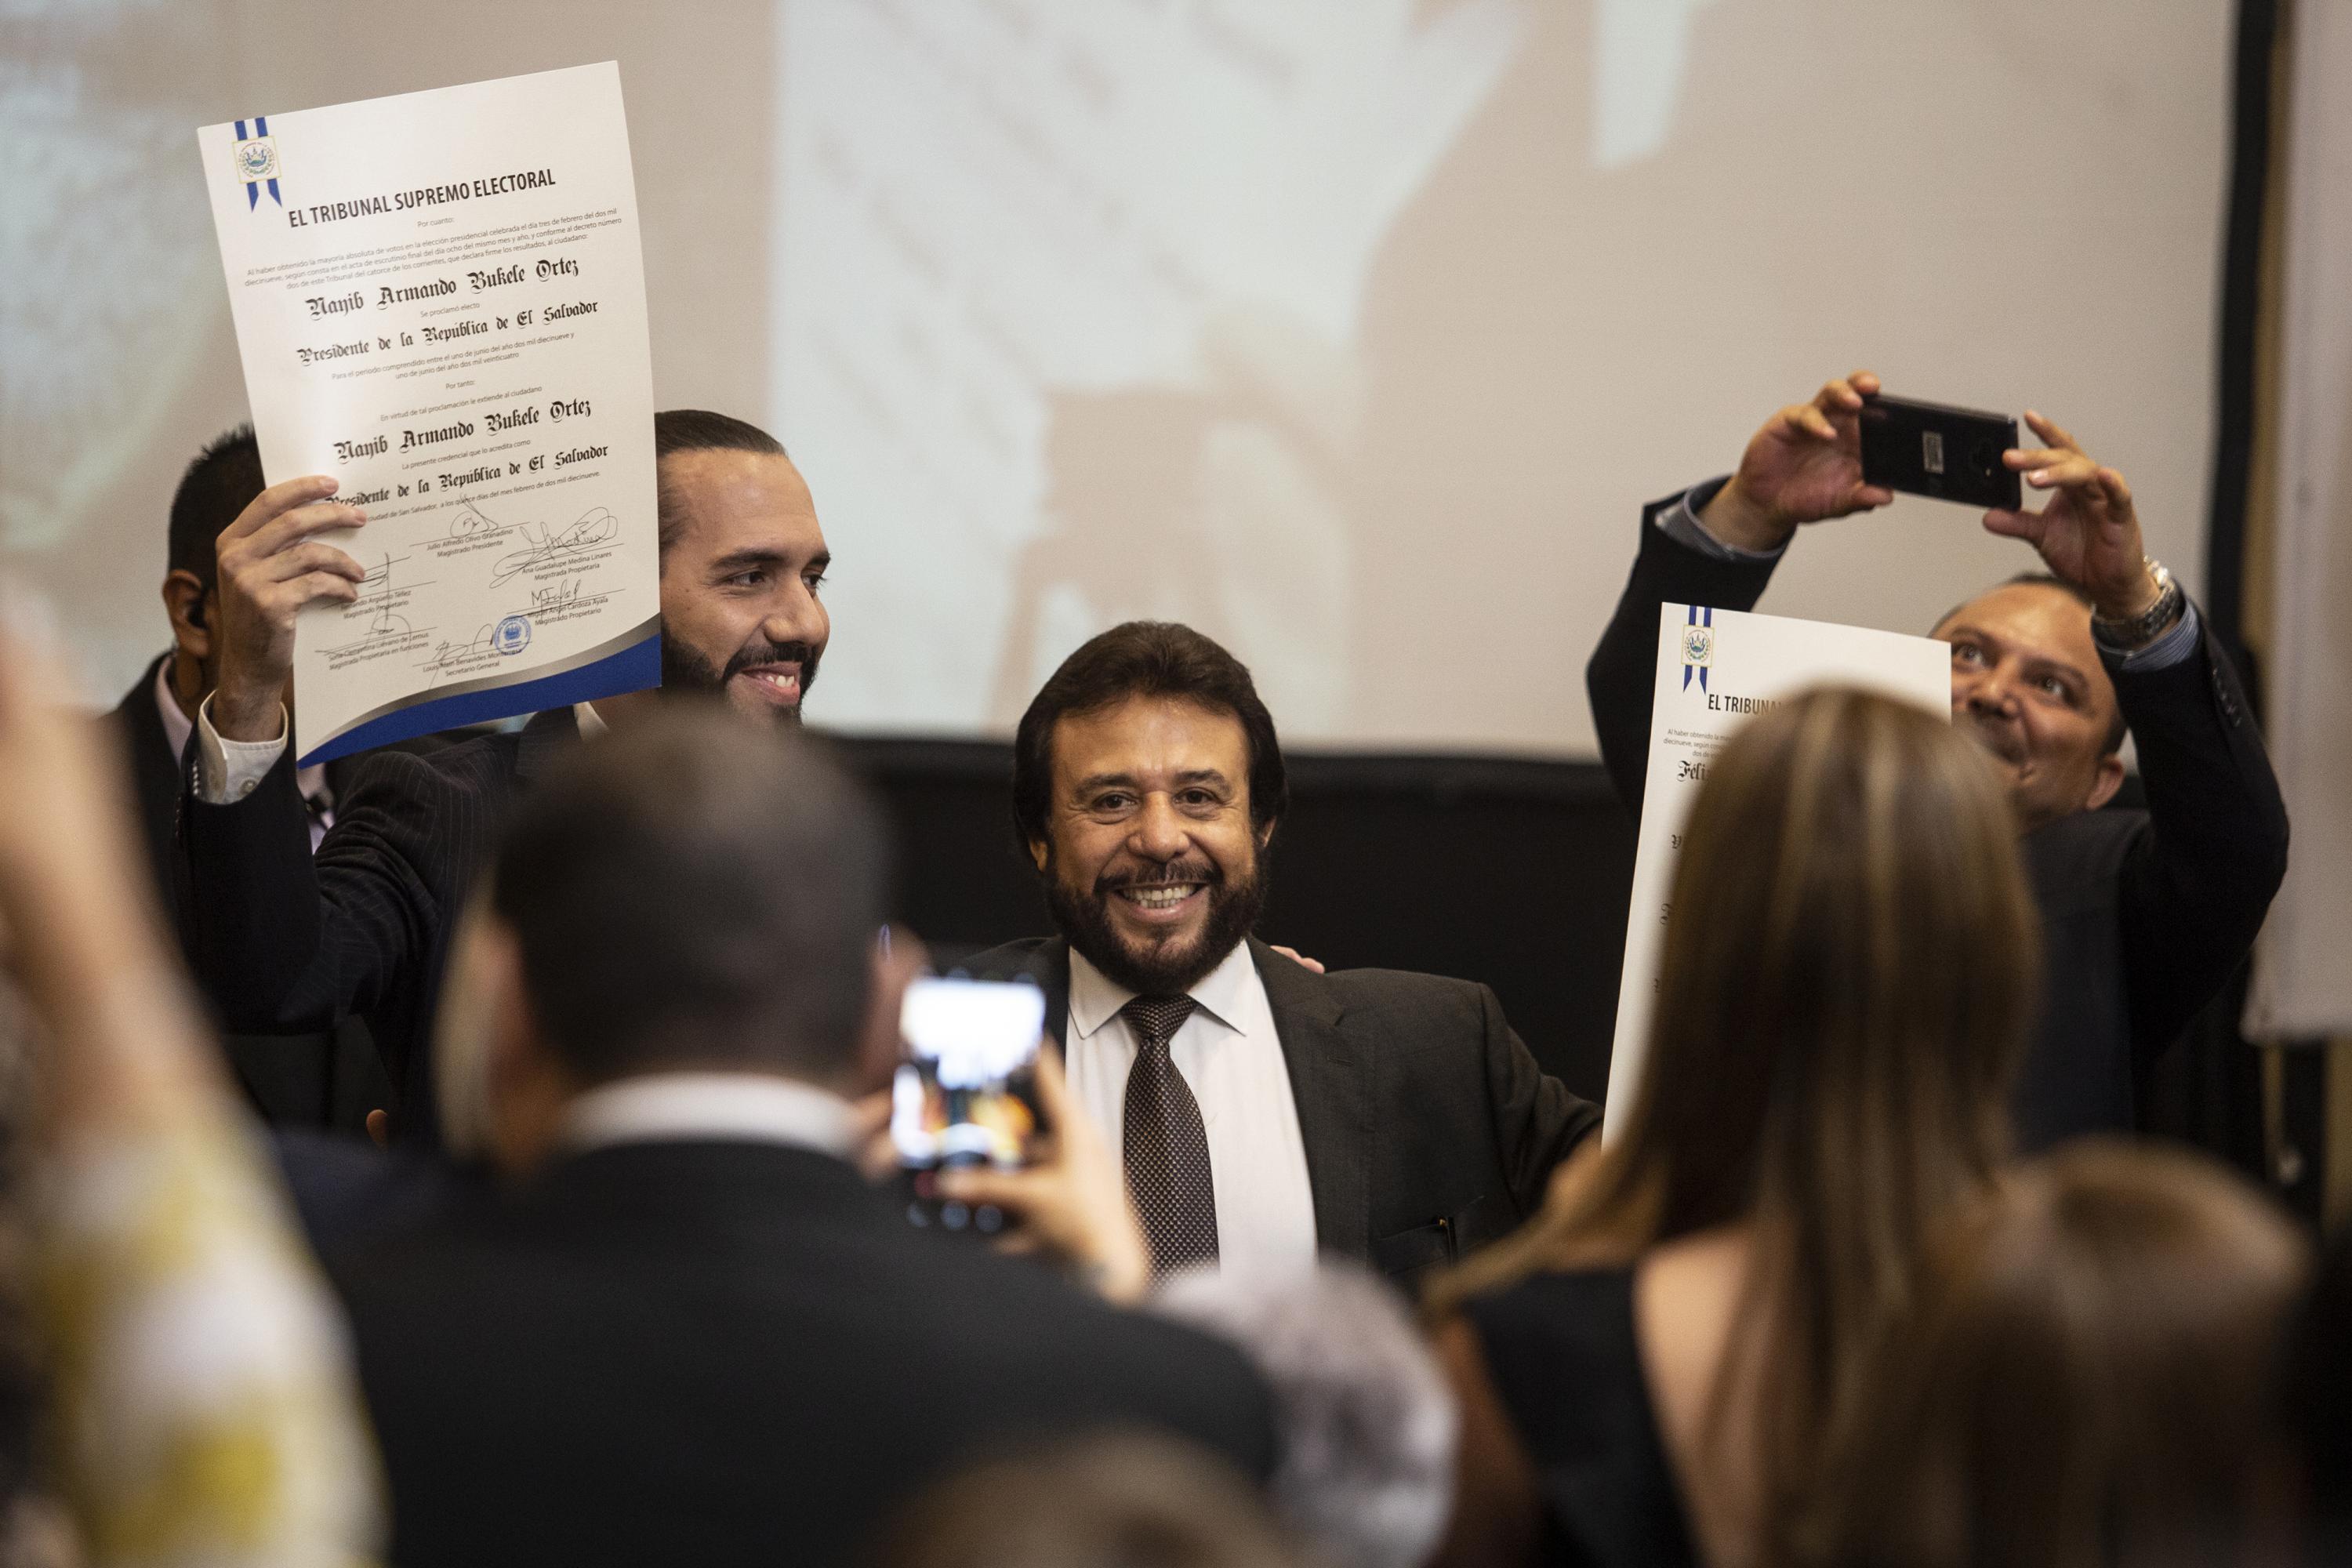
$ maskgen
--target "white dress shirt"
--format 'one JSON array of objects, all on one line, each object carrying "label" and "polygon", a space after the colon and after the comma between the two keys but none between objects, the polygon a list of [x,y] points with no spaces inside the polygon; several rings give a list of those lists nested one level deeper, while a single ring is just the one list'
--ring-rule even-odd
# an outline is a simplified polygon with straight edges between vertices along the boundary
[{"label": "white dress shirt", "polygon": [[813,1085],[772,1075],[749,1072],[677,1071],[633,1076],[592,1089],[576,1097],[563,1111],[559,1141],[574,1152],[629,1142],[722,1140],[769,1142],[804,1148],[847,1161],[855,1156],[858,1141],[856,1113],[847,1100]]},{"label": "white dress shirt", "polygon": [[[298,770],[297,785],[305,801],[316,804],[310,821],[310,844],[314,853],[333,820],[334,802],[323,763]],[[158,667],[155,693],[159,714],[173,758],[184,756],[193,725],[181,709],[170,683],[171,659],[167,658]],[[209,744],[200,750],[207,783],[211,777],[212,747],[226,744],[214,733],[207,719],[204,726]],[[223,804],[230,797],[225,791],[216,800],[207,789],[205,797],[208,804]],[[268,749],[271,763],[283,748],[283,739]],[[252,780],[257,784],[260,773],[255,773]],[[268,771],[266,763],[260,773]]]},{"label": "white dress shirt", "polygon": [[[1189,993],[1198,1005],[1171,1042],[1171,1057],[1199,1103],[1209,1149],[1219,1235],[1220,1268],[1234,1275],[1262,1279],[1312,1268],[1317,1239],[1311,1185],[1289,1076],[1265,990],[1248,946],[1243,942]],[[1125,1092],[1137,1046],[1120,1010],[1136,994],[1114,984],[1075,949],[1070,952],[1070,994],[1065,1052],[1071,1091],[1122,1157]]]}]

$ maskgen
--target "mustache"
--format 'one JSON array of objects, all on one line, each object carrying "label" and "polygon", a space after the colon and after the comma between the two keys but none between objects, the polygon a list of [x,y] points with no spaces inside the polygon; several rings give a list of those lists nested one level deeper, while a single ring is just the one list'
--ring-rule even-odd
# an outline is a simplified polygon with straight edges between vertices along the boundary
[{"label": "mustache", "polygon": [[1974,740],[1986,750],[2010,763],[2022,762],[2026,753],[2026,747],[2017,727],[2006,721],[1970,710],[1962,715]]},{"label": "mustache", "polygon": [[800,685],[803,696],[814,681],[820,655],[812,645],[803,641],[775,642],[764,639],[741,648],[730,658],[722,673],[721,681],[751,668],[774,663],[793,662],[800,665]]},{"label": "mustache", "polygon": [[1126,889],[1183,883],[1197,883],[1212,887],[1221,886],[1224,880],[1223,873],[1206,858],[1188,857],[1146,870],[1108,870],[1097,877],[1093,889],[1098,897]]}]

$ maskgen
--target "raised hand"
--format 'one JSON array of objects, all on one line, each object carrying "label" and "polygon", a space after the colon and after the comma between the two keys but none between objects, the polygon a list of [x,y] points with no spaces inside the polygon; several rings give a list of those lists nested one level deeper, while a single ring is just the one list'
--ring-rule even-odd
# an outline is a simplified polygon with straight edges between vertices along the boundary
[{"label": "raised hand", "polygon": [[2002,457],[2009,468],[2023,471],[2028,486],[2054,492],[2041,511],[1997,510],[1987,512],[1982,523],[1989,531],[2032,543],[2052,574],[2089,594],[2102,616],[2122,621],[2151,609],[2160,592],[2146,563],[2143,536],[2128,486],[2117,470],[2096,464],[2069,432],[2031,409],[2023,417],[2046,447],[2008,450]]},{"label": "raised hand", "polygon": [[1699,521],[1716,539],[1742,549],[1769,551],[1785,544],[1799,525],[1866,510],[1892,500],[1892,491],[1862,482],[1858,419],[1864,395],[1878,392],[1880,382],[1873,373],[1858,370],[1849,376],[1826,383],[1811,401],[1781,408],[1752,436],[1733,478],[1706,506]]},{"label": "raised hand", "polygon": [[292,666],[296,616],[305,605],[324,601],[349,603],[356,599],[364,571],[350,554],[314,537],[326,531],[364,525],[362,510],[329,500],[339,482],[327,475],[289,479],[264,490],[219,537],[217,543],[220,669],[210,718],[224,738],[261,742],[277,737],[280,730],[279,706]]},{"label": "raised hand", "polygon": [[1047,1123],[1052,1128],[1050,1149],[1041,1162],[1023,1169],[1002,1172],[985,1168],[943,1171],[939,1178],[941,1195],[973,1205],[991,1205],[1003,1210],[1015,1227],[998,1241],[999,1249],[1018,1254],[1041,1254],[1075,1270],[1108,1300],[1128,1305],[1141,1300],[1150,1288],[1150,1252],[1129,1194],[1123,1166],[1068,1088],[1058,1055],[1048,1043],[1037,1053],[1036,1083]]}]

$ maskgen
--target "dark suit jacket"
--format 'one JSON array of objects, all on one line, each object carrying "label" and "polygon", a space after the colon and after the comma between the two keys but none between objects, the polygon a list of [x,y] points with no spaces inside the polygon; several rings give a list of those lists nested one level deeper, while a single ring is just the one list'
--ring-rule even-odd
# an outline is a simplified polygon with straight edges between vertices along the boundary
[{"label": "dark suit jacket", "polygon": [[[2082,812],[2028,834],[2021,845],[2045,926],[2045,994],[2040,1022],[2016,1094],[2020,1142],[2032,1149],[2079,1133],[2134,1127],[2138,1078],[2242,963],[2284,872],[2288,823],[2274,775],[2231,663],[2209,634],[2189,659],[2168,668],[2114,674],[2118,700],[2137,744],[2147,809]],[[1639,552],[1626,591],[1588,668],[1588,687],[1603,758],[1620,795],[1638,814],[1648,755],[1660,605],[1678,602],[1747,612],[1763,594],[1773,563],[1716,562],[1674,541],[1653,523],[1671,498],[1644,509]]]},{"label": "dark suit jacket", "polygon": [[[1267,997],[1295,1099],[1311,1186],[1318,1247],[1401,1277],[1454,1259],[1511,1231],[1540,1204],[1551,1172],[1601,1121],[1600,1110],[1544,1073],[1506,1020],[1491,989],[1471,982],[1370,968],[1318,975],[1252,939],[1250,945]],[[1069,958],[1066,942],[1051,939],[1012,943],[978,956],[964,965],[977,978],[1031,978],[1045,991],[1049,1031],[1060,1043],[1068,1016]]]},{"label": "dark suit jacket", "polygon": [[366,1018],[400,1098],[393,1121],[402,1140],[435,1141],[428,1039],[453,927],[512,804],[533,774],[578,735],[572,713],[567,709],[540,713],[520,732],[479,735],[424,755],[393,749],[367,753],[337,799],[336,823],[312,855],[290,747],[250,796],[212,806],[196,799],[194,765],[182,776],[179,851],[184,869],[183,931],[199,980],[229,1027],[262,1031],[324,1029],[354,1014]]},{"label": "dark suit jacket", "polygon": [[[357,1079],[358,1068],[375,1056],[375,1046],[362,1025],[354,1018],[340,1025],[287,1032],[271,1026],[224,1035],[222,1045],[233,1070],[258,1113],[272,1125],[320,1125],[332,1117],[339,1079]],[[132,797],[157,896],[163,910],[176,914],[182,895],[175,843],[181,798],[181,757],[173,752],[154,698],[157,671],[168,654],[152,662],[110,715],[128,764]],[[361,760],[355,757],[328,763],[328,781],[339,802],[351,784]],[[443,743],[429,739],[404,743],[404,749],[425,751]],[[304,814],[301,827],[307,850],[308,817]]]},{"label": "dark suit jacket", "polygon": [[153,659],[109,716],[127,762],[133,801],[157,895],[166,910],[172,909],[176,878],[174,843],[178,810],[180,758],[173,750],[155,700],[156,672],[170,654]]},{"label": "dark suit jacket", "polygon": [[1268,1396],[1238,1352],[1181,1327],[1110,1310],[1034,1265],[1000,1257],[971,1240],[917,1231],[847,1164],[805,1150],[740,1141],[624,1144],[565,1159],[516,1198],[485,1204],[373,1248],[336,1269],[352,1317],[359,1366],[391,1483],[394,1562],[446,1568],[839,1563],[895,1504],[956,1465],[1032,1441],[1107,1426],[1158,1428],[1200,1442],[1262,1479],[1275,1459]]},{"label": "dark suit jacket", "polygon": [[407,1146],[379,1148],[367,1139],[309,1128],[269,1128],[266,1143],[311,1251],[322,1258],[346,1256],[381,1237],[404,1232],[487,1191],[495,1175],[487,1166],[453,1164],[439,1152]]},{"label": "dark suit jacket", "polygon": [[[158,668],[171,657],[168,653],[155,659],[109,715],[128,756],[135,805],[158,894],[168,909],[177,893],[178,858],[175,843],[182,787],[181,769],[184,759],[173,752],[154,698]],[[341,758],[326,764],[327,783],[340,805],[367,752]],[[451,741],[442,736],[425,736],[397,743],[394,749],[424,755],[446,747]]]}]

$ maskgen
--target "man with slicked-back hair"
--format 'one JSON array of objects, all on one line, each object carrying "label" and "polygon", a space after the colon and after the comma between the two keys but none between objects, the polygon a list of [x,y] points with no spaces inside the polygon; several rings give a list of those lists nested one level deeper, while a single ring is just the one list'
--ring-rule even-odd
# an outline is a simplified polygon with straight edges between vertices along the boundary
[{"label": "man with slicked-back hair", "polygon": [[[435,1141],[427,1039],[452,927],[511,803],[558,752],[646,711],[662,691],[646,691],[538,713],[518,732],[484,736],[425,758],[381,755],[359,772],[314,859],[310,850],[281,698],[292,663],[295,616],[307,604],[350,601],[363,573],[351,554],[315,540],[321,531],[364,524],[359,510],[331,500],[333,480],[312,475],[267,488],[219,537],[216,687],[195,716],[195,763],[184,771],[178,849],[190,895],[183,918],[197,975],[230,1028],[319,1029],[354,1013],[369,1020],[400,1098],[391,1125],[404,1142]],[[715,694],[751,719],[795,724],[831,631],[820,592],[830,558],[807,487],[782,445],[759,427],[719,413],[677,409],[655,416],[659,484],[663,690]]]},{"label": "man with slicked-back hair", "polygon": [[1073,1091],[1120,1152],[1157,1272],[1208,1264],[1233,1278],[1283,1279],[1335,1252],[1403,1281],[1506,1235],[1537,1207],[1556,1167],[1599,1125],[1601,1110],[1542,1071],[1484,984],[1391,970],[1317,973],[1252,937],[1288,793],[1276,727],[1245,666],[1213,639],[1178,623],[1130,622],[1097,635],[1071,654],[1034,698],[1015,733],[1013,811],[1059,936],[1007,944],[969,961],[976,975],[1032,980],[1046,993],[1046,1029],[1066,1053]]}]

